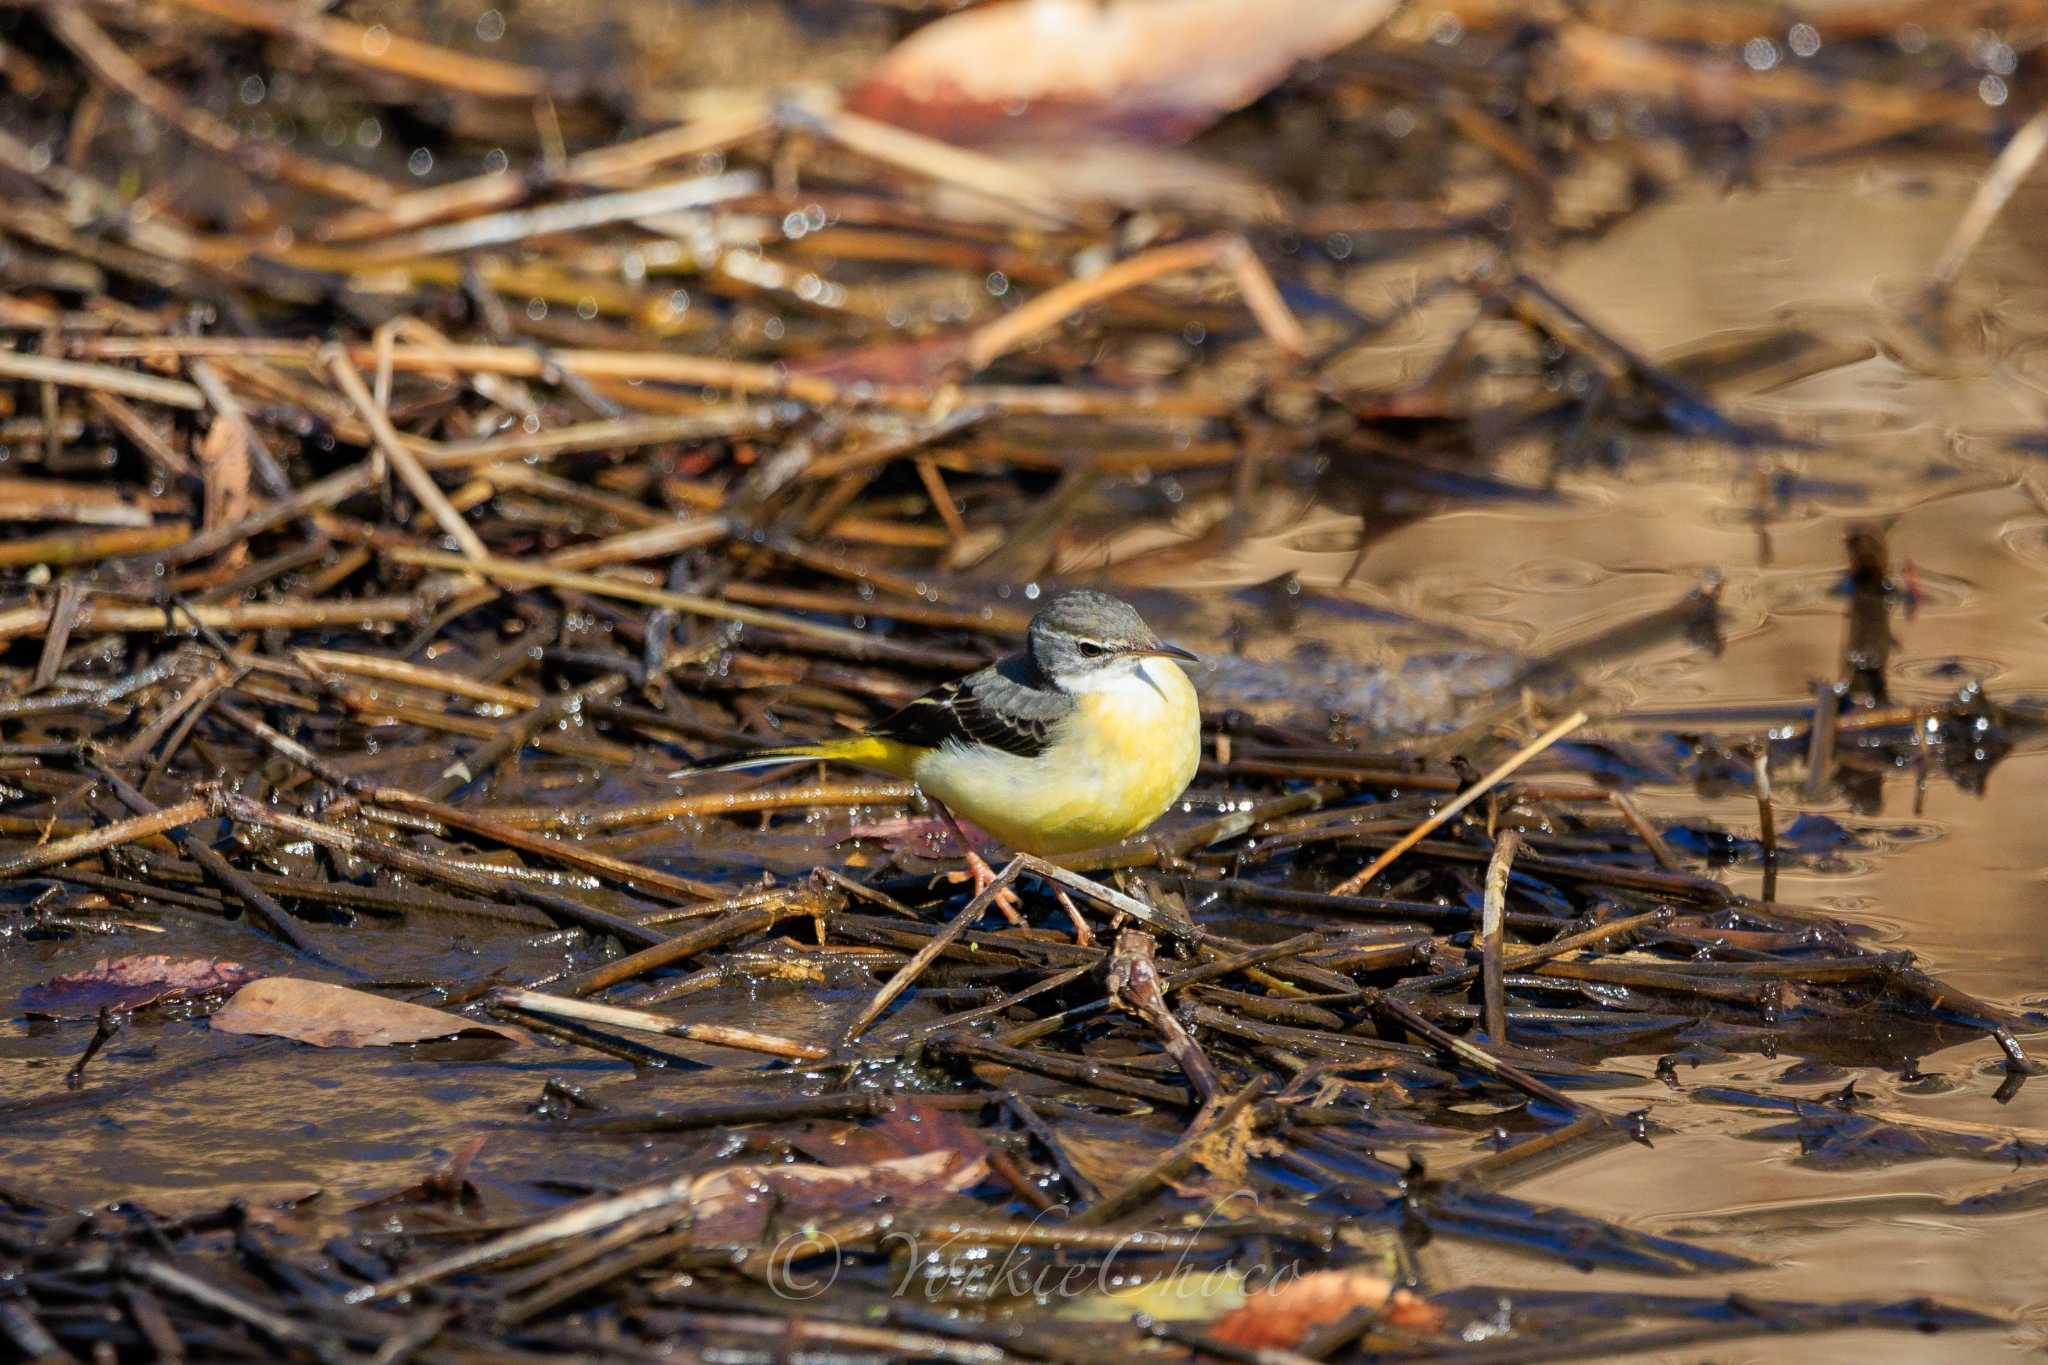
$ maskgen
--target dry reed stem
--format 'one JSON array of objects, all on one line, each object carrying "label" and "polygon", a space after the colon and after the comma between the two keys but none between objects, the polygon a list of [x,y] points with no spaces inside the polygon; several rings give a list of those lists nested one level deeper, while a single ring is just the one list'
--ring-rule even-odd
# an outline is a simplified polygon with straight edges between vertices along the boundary
[{"label": "dry reed stem", "polygon": [[1401,856],[1545,750],[1586,723],[1590,717],[1580,710],[1554,726],[1516,752],[1358,872],[1332,889],[1330,895],[1354,895]]},{"label": "dry reed stem", "polygon": [[328,370],[368,427],[379,449],[397,471],[404,483],[439,525],[454,539],[470,562],[480,563],[489,559],[491,553],[408,448],[377,403],[344,350],[337,347],[324,352]]},{"label": "dry reed stem", "polygon": [[968,342],[964,359],[969,372],[980,372],[996,359],[1090,305],[1169,275],[1218,264],[1229,266],[1256,319],[1280,349],[1297,357],[1308,350],[1306,337],[1244,240],[1233,233],[1157,247],[1113,264],[1095,274],[1069,281],[979,329]]},{"label": "dry reed stem", "polygon": [[[81,604],[74,630],[80,633],[114,633],[130,631],[176,632],[189,628],[195,619],[202,626],[224,631],[249,631],[375,625],[408,621],[419,608],[415,598],[380,597],[332,601],[290,601],[223,604],[195,603],[183,608],[128,605],[89,600]],[[0,641],[24,637],[39,638],[48,624],[48,608],[31,606],[0,609]]]},{"label": "dry reed stem", "polygon": [[548,83],[545,72],[488,58],[477,57],[389,32],[380,25],[376,29],[262,0],[168,0],[173,4],[235,25],[302,42],[336,60],[398,75],[460,93],[503,99],[535,99],[546,93]]}]

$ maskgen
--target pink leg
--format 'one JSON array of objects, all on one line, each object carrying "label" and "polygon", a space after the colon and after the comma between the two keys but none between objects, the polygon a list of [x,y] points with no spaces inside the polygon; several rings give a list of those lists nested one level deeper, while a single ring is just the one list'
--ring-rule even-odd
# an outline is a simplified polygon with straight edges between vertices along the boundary
[{"label": "pink leg", "polygon": [[1094,940],[1091,930],[1075,905],[1063,889],[1054,888],[1055,899],[1064,910],[1073,924],[1077,946],[1086,947],[1093,946]]},{"label": "pink leg", "polygon": [[[995,882],[996,875],[950,810],[936,798],[929,798],[933,808],[940,816],[963,851],[977,896]],[[1013,926],[1022,927],[1025,923],[1021,910],[1021,905],[1012,889],[1006,888],[996,894],[995,903]]]}]

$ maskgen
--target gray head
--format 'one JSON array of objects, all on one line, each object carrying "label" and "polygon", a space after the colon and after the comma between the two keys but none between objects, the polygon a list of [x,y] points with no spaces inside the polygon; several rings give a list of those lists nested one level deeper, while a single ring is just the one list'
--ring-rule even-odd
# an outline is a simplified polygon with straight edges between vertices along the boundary
[{"label": "gray head", "polygon": [[1051,597],[1032,620],[1028,633],[1028,648],[1034,662],[1058,686],[1073,690],[1127,671],[1146,658],[1166,658],[1193,662],[1197,656],[1161,641],[1131,605],[1117,598],[1090,590],[1070,590]]}]

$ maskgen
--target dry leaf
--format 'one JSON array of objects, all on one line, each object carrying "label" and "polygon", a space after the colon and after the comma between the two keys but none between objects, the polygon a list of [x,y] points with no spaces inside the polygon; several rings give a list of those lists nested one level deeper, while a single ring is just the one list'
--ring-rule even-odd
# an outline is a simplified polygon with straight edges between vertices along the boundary
[{"label": "dry leaf", "polygon": [[771,1225],[791,1228],[823,1215],[852,1216],[880,1208],[905,1208],[925,1204],[972,1187],[986,1175],[986,1157],[939,1150],[855,1166],[765,1165],[735,1166],[709,1172],[689,1188],[696,1245],[754,1246],[764,1239]]},{"label": "dry leaf", "polygon": [[1247,1188],[1249,1159],[1257,1149],[1255,1142],[1256,1111],[1248,1105],[1238,1111],[1229,1121],[1211,1128],[1196,1139],[1193,1159],[1201,1173],[1192,1173],[1168,1182],[1176,1192],[1186,1196],[1204,1198],[1219,1205],[1244,1194]]},{"label": "dry leaf", "polygon": [[876,1122],[817,1125],[790,1138],[794,1147],[824,1164],[842,1167],[940,1151],[950,1152],[969,1160],[986,1160],[988,1148],[974,1128],[954,1114],[899,1096],[894,1106]]},{"label": "dry leaf", "polygon": [[201,958],[174,958],[160,953],[99,960],[86,972],[59,976],[22,990],[19,1004],[24,1013],[55,1018],[93,1018],[102,1008],[126,1012],[156,1003],[198,996],[213,991],[233,989],[255,979],[257,973],[234,962]]},{"label": "dry leaf", "polygon": [[955,142],[986,142],[1109,133],[1149,142],[1179,142],[1275,86],[1297,62],[1327,54],[1371,32],[1394,7],[1393,0],[1020,0],[949,15],[917,31],[885,55],[846,103],[857,112]]},{"label": "dry leaf", "polygon": [[250,510],[250,460],[246,434],[239,423],[224,416],[216,416],[196,450],[204,477],[205,491],[203,527],[209,530],[241,520]]},{"label": "dry leaf", "polygon": [[1209,1337],[1220,1343],[1251,1349],[1298,1347],[1316,1328],[1335,1323],[1361,1309],[1377,1310],[1383,1322],[1409,1332],[1428,1333],[1442,1328],[1443,1311],[1405,1289],[1396,1289],[1388,1279],[1364,1270],[1333,1270],[1313,1273],[1249,1296],[1241,1306],[1216,1321],[1208,1330]]},{"label": "dry leaf", "polygon": [[[251,509],[250,486],[251,470],[247,434],[241,424],[223,415],[215,417],[195,450],[204,483],[202,528],[211,530],[240,521]],[[234,567],[247,561],[248,545],[239,543],[226,548],[217,559],[223,567]]]},{"label": "dry leaf", "polygon": [[792,373],[833,380],[839,383],[934,384],[957,374],[971,333],[955,332],[904,341],[884,342],[826,351],[793,360],[788,364]]},{"label": "dry leaf", "polygon": [[274,1227],[323,1193],[323,1186],[295,1181],[270,1181],[220,1185],[213,1183],[197,1187],[171,1187],[137,1192],[107,1203],[109,1207],[122,1204],[141,1207],[161,1218],[175,1221],[215,1213],[234,1203],[241,1204],[248,1221]]},{"label": "dry leaf", "polygon": [[1106,1133],[1091,1124],[1073,1123],[1054,1125],[1061,1147],[1077,1172],[1100,1189],[1115,1189],[1128,1181],[1133,1174],[1154,1164],[1170,1144],[1159,1140],[1159,1135],[1134,1127],[1129,1135]]},{"label": "dry leaf", "polygon": [[280,1036],[322,1047],[382,1046],[448,1037],[465,1032],[493,1033],[523,1045],[534,1041],[523,1030],[464,1017],[331,984],[290,977],[269,977],[247,984],[210,1021],[216,1032]]}]

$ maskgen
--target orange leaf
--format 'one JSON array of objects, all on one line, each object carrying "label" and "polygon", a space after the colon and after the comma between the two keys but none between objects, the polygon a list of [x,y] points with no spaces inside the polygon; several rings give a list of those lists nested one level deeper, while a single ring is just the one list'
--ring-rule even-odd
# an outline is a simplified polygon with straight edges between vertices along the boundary
[{"label": "orange leaf", "polygon": [[1388,1279],[1362,1270],[1335,1270],[1312,1273],[1250,1296],[1243,1305],[1213,1323],[1207,1333],[1215,1341],[1248,1349],[1269,1348],[1291,1349],[1302,1344],[1315,1329],[1337,1322],[1362,1308],[1376,1311],[1386,1323],[1413,1332],[1434,1332],[1442,1327],[1442,1310],[1404,1289],[1396,1289]]}]

